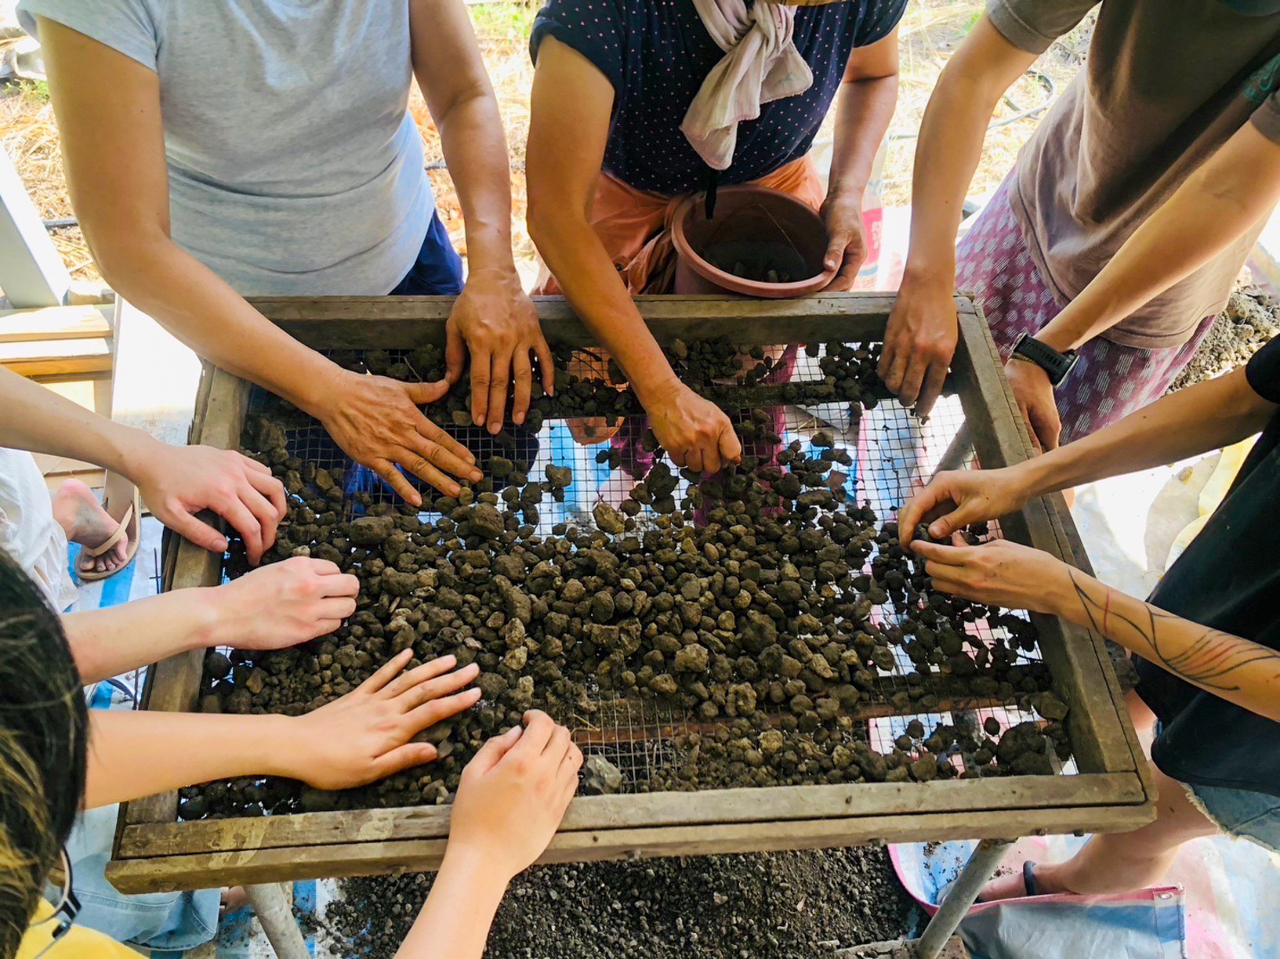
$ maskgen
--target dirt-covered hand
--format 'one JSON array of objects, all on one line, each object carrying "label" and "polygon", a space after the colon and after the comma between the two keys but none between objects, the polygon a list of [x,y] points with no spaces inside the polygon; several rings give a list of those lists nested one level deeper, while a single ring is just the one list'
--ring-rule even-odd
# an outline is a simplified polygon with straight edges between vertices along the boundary
[{"label": "dirt-covered hand", "polygon": [[265,551],[274,544],[278,523],[287,515],[287,505],[284,488],[267,467],[236,452],[204,446],[179,447],[155,443],[131,476],[150,511],[166,526],[202,548],[220,553],[228,549],[227,537],[194,514],[209,509],[223,518],[242,535],[250,564],[257,565]]},{"label": "dirt-covered hand", "polygon": [[474,705],[481,697],[479,688],[466,688],[480,673],[476,663],[455,671],[456,657],[445,656],[405,672],[413,651],[406,648],[356,689],[339,699],[293,720],[295,731],[286,766],[291,776],[318,788],[331,790],[359,786],[435,759],[438,751],[431,743],[410,742],[421,731]]},{"label": "dirt-covered hand", "polygon": [[501,431],[505,414],[508,383],[514,381],[512,420],[518,425],[524,422],[530,405],[533,371],[531,356],[537,354],[543,388],[549,395],[554,393],[554,370],[552,353],[542,333],[535,308],[521,287],[517,274],[491,270],[481,270],[470,275],[462,294],[457,298],[447,325],[446,378],[450,386],[460,381],[468,349],[471,357],[471,408],[474,424],[487,426],[492,435]]},{"label": "dirt-covered hand", "polygon": [[400,466],[447,495],[457,495],[459,487],[449,475],[479,481],[484,475],[476,468],[473,454],[423,415],[418,407],[442,397],[448,388],[448,383],[405,383],[385,377],[340,371],[327,395],[331,398],[320,408],[312,411],[339,445],[353,460],[375,471],[401,498],[418,507],[423,499],[399,470]]},{"label": "dirt-covered hand", "polygon": [[978,546],[968,546],[960,534],[954,534],[952,545],[920,541],[913,543],[913,552],[926,560],[925,571],[932,579],[932,588],[980,603],[1044,613],[1055,613],[1064,608],[1064,601],[1071,591],[1069,568],[1064,562],[1048,553],[1002,539],[996,539]]},{"label": "dirt-covered hand", "polygon": [[920,416],[928,415],[939,396],[958,341],[958,324],[952,276],[947,276],[924,281],[904,281],[893,306],[886,330],[885,341],[878,369],[881,378],[904,406],[914,406]]},{"label": "dirt-covered hand", "polygon": [[360,584],[356,576],[342,573],[337,565],[329,561],[304,557],[294,557],[256,570],[208,591],[214,625],[210,632],[212,645],[258,650],[283,649],[335,631],[355,610]]},{"label": "dirt-covered hand", "polygon": [[451,815],[449,854],[466,854],[508,880],[532,864],[550,843],[578,786],[578,773],[583,759],[580,749],[572,743],[568,729],[553,722],[546,713],[535,710],[525,714],[525,727],[518,726],[484,744],[464,770]]},{"label": "dirt-covered hand", "polygon": [[965,526],[998,518],[1013,512],[1022,507],[1031,496],[1028,478],[1016,467],[1000,469],[944,472],[939,474],[898,511],[899,540],[907,547],[919,524],[927,521],[929,534],[935,539],[942,539]]},{"label": "dirt-covered hand", "polygon": [[1023,417],[1027,423],[1032,440],[1042,453],[1058,447],[1061,430],[1061,424],[1053,388],[1045,371],[1037,364],[1017,359],[1012,359],[1005,364],[1005,372]]},{"label": "dirt-covered hand", "polygon": [[837,273],[824,290],[832,292],[848,291],[852,289],[867,254],[861,194],[838,194],[827,196],[820,211],[829,239],[828,247],[824,256],[824,270],[833,270]]},{"label": "dirt-covered hand", "polygon": [[666,390],[646,405],[651,427],[658,441],[675,465],[708,474],[716,473],[727,463],[741,461],[742,446],[727,415],[716,405],[703,398],[676,379]]}]

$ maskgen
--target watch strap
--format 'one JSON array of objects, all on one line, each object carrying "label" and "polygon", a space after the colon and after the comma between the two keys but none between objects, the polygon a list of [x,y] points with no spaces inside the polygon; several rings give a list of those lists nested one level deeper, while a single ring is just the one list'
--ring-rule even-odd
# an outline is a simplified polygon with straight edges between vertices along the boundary
[{"label": "watch strap", "polygon": [[1029,360],[1044,369],[1053,387],[1059,386],[1071,372],[1079,358],[1079,354],[1074,350],[1062,353],[1023,332],[1014,343],[1012,354],[1021,359]]}]

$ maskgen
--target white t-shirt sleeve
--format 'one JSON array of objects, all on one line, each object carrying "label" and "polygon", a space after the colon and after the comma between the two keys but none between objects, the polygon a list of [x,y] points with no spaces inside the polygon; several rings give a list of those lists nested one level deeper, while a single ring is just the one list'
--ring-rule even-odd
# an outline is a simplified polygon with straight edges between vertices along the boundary
[{"label": "white t-shirt sleeve", "polygon": [[111,48],[153,70],[157,67],[159,37],[153,17],[145,0],[20,0],[17,9],[19,22],[23,29],[38,40],[38,17],[43,17],[61,24]]}]

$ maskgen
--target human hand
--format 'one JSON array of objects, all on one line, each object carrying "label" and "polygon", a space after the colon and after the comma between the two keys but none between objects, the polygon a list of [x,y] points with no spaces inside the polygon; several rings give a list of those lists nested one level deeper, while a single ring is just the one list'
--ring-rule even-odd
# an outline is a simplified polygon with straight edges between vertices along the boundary
[{"label": "human hand", "polygon": [[490,269],[471,273],[461,295],[457,298],[447,324],[446,379],[450,385],[456,384],[462,375],[467,349],[471,355],[471,409],[474,423],[479,426],[487,424],[491,435],[501,432],[505,412],[508,381],[514,378],[513,422],[523,424],[529,408],[532,384],[531,352],[538,357],[543,388],[549,396],[554,393],[554,370],[552,353],[541,331],[536,309],[522,289],[516,273]]},{"label": "human hand", "polygon": [[294,557],[253,571],[228,583],[208,589],[212,623],[209,645],[258,650],[284,649],[335,631],[345,619],[355,612],[360,583],[355,575],[343,574],[333,562],[305,557]]},{"label": "human hand", "polygon": [[448,388],[448,383],[406,383],[388,378],[340,370],[326,395],[330,398],[318,409],[312,411],[343,450],[357,462],[373,470],[404,500],[419,507],[423,499],[397,468],[397,463],[446,495],[456,496],[461,488],[446,473],[476,481],[484,477],[467,449],[424,416],[418,407],[442,397]]},{"label": "human hand", "polygon": [[1061,428],[1053,387],[1046,372],[1037,364],[1017,359],[1011,359],[1005,365],[1005,372],[1033,441],[1042,453],[1058,447]]},{"label": "human hand", "polygon": [[481,698],[479,688],[462,689],[480,674],[476,663],[454,671],[456,660],[452,655],[436,659],[403,673],[412,656],[412,649],[403,650],[354,691],[309,713],[291,720],[293,732],[281,758],[284,774],[320,789],[333,790],[362,785],[435,759],[438,751],[432,744],[409,741],[421,731],[472,706]]},{"label": "human hand", "polygon": [[[914,532],[920,523],[929,522],[928,533],[939,540],[968,525],[998,518],[1013,512],[1022,507],[1032,494],[1029,481],[1017,467],[999,469],[944,472],[937,475],[905,505],[899,510],[898,521],[901,544],[910,548]],[[930,522],[927,518],[937,512],[943,513]]]},{"label": "human hand", "polygon": [[671,386],[645,405],[654,434],[675,465],[704,473],[717,473],[726,463],[741,461],[742,446],[727,415],[719,407],[703,398],[677,380],[673,380]]},{"label": "human hand", "polygon": [[550,843],[578,786],[578,773],[583,761],[581,750],[571,741],[569,729],[554,723],[546,713],[535,710],[525,714],[526,728],[516,727],[486,743],[465,768],[451,814],[448,854],[471,857],[508,880],[532,864]]},{"label": "human hand", "polygon": [[139,467],[130,478],[137,484],[141,497],[155,516],[166,526],[198,546],[220,554],[228,550],[227,537],[194,515],[207,508],[221,516],[242,535],[250,563],[255,566],[275,541],[277,527],[288,511],[284,488],[267,467],[237,452],[202,446],[179,447],[156,442],[139,458]]},{"label": "human hand", "polygon": [[1044,613],[1056,613],[1064,608],[1064,600],[1072,590],[1068,564],[1048,553],[1002,539],[995,539],[979,546],[967,546],[960,534],[954,534],[952,546],[917,540],[911,545],[915,554],[925,559],[925,572],[932,578],[932,588],[984,604]]},{"label": "human hand", "polygon": [[878,373],[890,391],[896,395],[904,406],[914,405],[918,416],[927,416],[939,396],[958,341],[958,325],[952,276],[913,282],[904,280],[889,317]]},{"label": "human hand", "polygon": [[824,291],[829,292],[848,291],[852,289],[859,271],[867,256],[861,194],[836,194],[827,196],[822,205],[820,214],[829,238],[828,248],[824,256],[824,269],[837,272]]}]

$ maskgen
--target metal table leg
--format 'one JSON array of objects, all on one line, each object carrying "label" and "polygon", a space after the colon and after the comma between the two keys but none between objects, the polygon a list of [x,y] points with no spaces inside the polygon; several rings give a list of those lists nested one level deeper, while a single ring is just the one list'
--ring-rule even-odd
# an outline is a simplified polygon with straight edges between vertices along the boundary
[{"label": "metal table leg", "polygon": [[983,839],[978,845],[951,886],[917,943],[916,948],[919,959],[936,959],[979,894],[983,886],[991,879],[1014,840]]},{"label": "metal table leg", "polygon": [[278,959],[311,959],[304,938],[292,913],[292,883],[274,884],[245,885],[245,893]]}]

